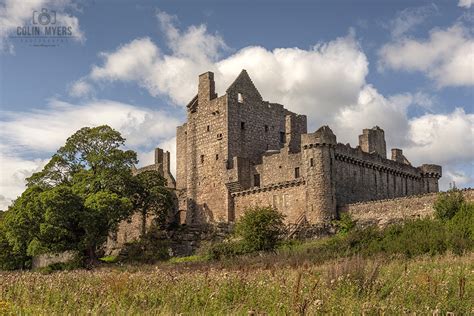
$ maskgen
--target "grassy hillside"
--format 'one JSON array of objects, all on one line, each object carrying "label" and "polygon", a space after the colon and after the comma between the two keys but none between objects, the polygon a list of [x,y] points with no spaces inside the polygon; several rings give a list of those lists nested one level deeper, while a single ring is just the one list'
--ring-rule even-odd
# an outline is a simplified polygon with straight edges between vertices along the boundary
[{"label": "grassy hillside", "polygon": [[474,254],[462,256],[446,255],[440,256],[422,256],[415,259],[386,259],[379,257],[368,259],[359,256],[329,261],[323,264],[317,264],[310,261],[292,262],[279,262],[274,255],[247,258],[243,257],[229,261],[197,263],[164,263],[153,266],[114,266],[91,271],[81,270],[54,273],[45,275],[37,272],[0,272],[0,314],[26,314],[30,315],[71,314],[181,314],[185,315],[206,314],[222,315],[227,314],[246,315],[251,311],[260,314],[344,314],[349,312],[381,314],[419,313],[425,314],[453,312],[464,314],[474,313]]}]

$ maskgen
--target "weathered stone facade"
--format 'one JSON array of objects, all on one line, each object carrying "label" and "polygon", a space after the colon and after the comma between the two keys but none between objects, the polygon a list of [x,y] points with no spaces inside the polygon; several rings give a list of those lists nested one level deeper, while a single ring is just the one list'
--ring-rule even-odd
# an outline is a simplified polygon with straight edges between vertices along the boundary
[{"label": "weathered stone facade", "polygon": [[216,95],[213,73],[208,72],[199,76],[198,92],[188,105],[187,122],[177,128],[177,172],[176,187],[179,194],[178,206],[183,223],[190,225],[206,223],[233,222],[251,205],[272,205],[285,214],[289,223],[304,219],[311,223],[322,223],[336,217],[338,208],[349,203],[394,198],[438,191],[438,180],[441,176],[441,167],[436,165],[424,165],[414,168],[405,157],[401,149],[392,149],[392,159],[387,159],[384,131],[378,127],[363,130],[356,148],[338,143],[330,127],[324,126],[313,133],[307,133],[306,116],[293,113],[279,104],[264,101],[244,69],[222,97]]},{"label": "weathered stone facade", "polygon": [[[413,167],[400,149],[391,149],[391,159],[387,159],[384,131],[378,127],[363,130],[356,148],[339,143],[329,126],[324,126],[312,133],[307,133],[307,116],[294,113],[286,109],[280,104],[264,101],[244,69],[222,96],[216,96],[213,72],[208,72],[199,76],[198,92],[187,106],[187,121],[177,128],[177,158],[176,182],[170,172],[170,155],[157,148],[155,154],[155,164],[133,171],[158,170],[168,181],[168,185],[176,194],[176,208],[169,217],[186,226],[207,227],[211,224],[234,223],[250,206],[273,206],[285,215],[288,224],[325,225],[337,216],[338,210],[344,211],[346,205],[359,202],[390,199],[434,192],[438,192],[438,181],[442,172],[440,166],[425,164],[419,167]],[[152,220],[149,215],[135,214],[130,220],[121,223],[117,233],[110,237],[106,248],[118,250],[125,243],[137,239],[150,227]]]}]

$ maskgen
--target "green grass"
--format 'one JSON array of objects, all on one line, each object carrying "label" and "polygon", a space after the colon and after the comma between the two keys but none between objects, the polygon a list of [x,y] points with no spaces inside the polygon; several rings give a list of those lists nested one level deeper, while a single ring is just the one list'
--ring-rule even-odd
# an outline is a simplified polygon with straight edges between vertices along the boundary
[{"label": "green grass", "polygon": [[192,256],[180,257],[175,257],[168,260],[169,263],[179,263],[198,262],[203,262],[208,260],[205,256],[197,255],[190,255]]},{"label": "green grass", "polygon": [[114,263],[118,261],[118,257],[116,256],[108,255],[110,256],[106,256],[98,259],[101,261],[107,263]]},{"label": "green grass", "polygon": [[411,259],[364,258],[360,256],[339,259],[320,264],[305,260],[295,266],[276,260],[258,262],[242,257],[232,262],[198,262],[182,264],[163,263],[158,265],[103,268],[91,271],[83,270],[56,272],[48,275],[32,272],[0,272],[0,314],[42,315],[57,314],[116,314],[127,315],[148,314],[171,315],[175,314],[190,315],[247,315],[250,310],[271,315],[322,314],[383,314],[397,314],[410,313],[425,314],[454,312],[458,314],[473,314],[474,290],[474,254],[470,253],[463,256],[447,254],[440,256],[423,256]]}]

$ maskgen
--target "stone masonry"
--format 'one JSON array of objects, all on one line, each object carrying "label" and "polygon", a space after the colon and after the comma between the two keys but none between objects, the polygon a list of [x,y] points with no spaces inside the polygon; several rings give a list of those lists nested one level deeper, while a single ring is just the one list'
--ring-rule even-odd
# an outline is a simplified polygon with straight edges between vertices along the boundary
[{"label": "stone masonry", "polygon": [[216,94],[213,72],[208,72],[199,76],[198,92],[187,106],[187,122],[177,128],[177,154],[176,189],[179,196],[178,208],[183,224],[192,225],[206,223],[233,222],[243,214],[246,208],[256,205],[271,205],[286,215],[287,222],[293,223],[303,219],[312,224],[326,222],[336,217],[338,208],[350,203],[394,198],[438,191],[438,181],[442,173],[441,166],[428,164],[417,167],[412,166],[400,149],[391,149],[391,159],[387,159],[387,155],[384,131],[379,127],[364,129],[359,138],[359,145],[355,148],[337,142],[336,137],[327,125],[312,133],[308,133],[306,116],[293,113],[280,104],[264,101],[247,73],[244,69],[221,97]]},{"label": "stone masonry", "polygon": [[[171,220],[194,227],[235,222],[251,206],[272,206],[284,214],[288,224],[303,223],[313,225],[324,224],[337,217],[338,211],[343,211],[346,205],[363,202],[389,199],[438,192],[438,181],[442,174],[441,166],[429,164],[413,167],[400,149],[392,148],[390,160],[387,155],[384,131],[378,126],[363,130],[359,138],[359,145],[354,148],[337,142],[336,136],[328,126],[323,126],[313,133],[307,133],[307,116],[294,113],[286,109],[281,104],[264,101],[246,71],[242,71],[221,97],[216,94],[213,72],[207,72],[199,76],[197,93],[187,106],[187,121],[177,128],[177,159],[176,182],[170,171],[170,153],[157,148],[155,154],[155,164],[133,171],[156,170],[167,179],[169,188],[175,191],[176,207],[170,215]],[[152,219],[136,213],[130,220],[122,223],[117,232],[108,242],[108,249],[116,248],[125,243],[138,238],[150,226]]]}]

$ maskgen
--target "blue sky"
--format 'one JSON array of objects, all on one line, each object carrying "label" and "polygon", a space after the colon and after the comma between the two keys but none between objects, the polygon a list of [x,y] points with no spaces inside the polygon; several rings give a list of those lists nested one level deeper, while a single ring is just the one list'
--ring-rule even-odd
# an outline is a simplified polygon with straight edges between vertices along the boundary
[{"label": "blue sky", "polygon": [[[218,90],[221,94],[242,68],[246,68],[266,100],[283,103],[289,109],[308,115],[310,131],[325,123],[335,130],[338,141],[355,145],[362,128],[378,125],[385,129],[388,147],[401,147],[414,165],[426,162],[442,164],[445,170],[441,188],[446,189],[453,180],[460,187],[474,186],[473,105],[474,63],[471,1],[142,1],[97,1],[51,0],[17,1],[0,1],[0,141],[0,209],[10,203],[24,188],[24,178],[39,169],[72,132],[85,125],[111,124],[125,135],[129,147],[137,150],[142,164],[150,163],[153,148],[158,145],[174,153],[174,127],[185,120],[184,106],[196,91],[197,75],[208,70],[215,71]],[[57,25],[71,27],[73,37],[49,47],[36,47],[40,40],[15,38],[18,26],[32,26],[33,12],[43,8],[56,11]]]}]

